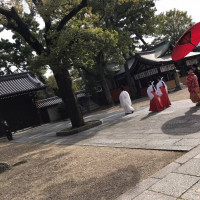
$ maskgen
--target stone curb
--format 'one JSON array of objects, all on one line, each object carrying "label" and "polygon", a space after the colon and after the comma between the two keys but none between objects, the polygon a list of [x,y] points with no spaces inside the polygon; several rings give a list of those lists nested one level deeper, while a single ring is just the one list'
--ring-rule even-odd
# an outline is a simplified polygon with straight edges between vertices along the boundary
[{"label": "stone curb", "polygon": [[63,130],[56,133],[56,136],[67,136],[79,133],[80,132],[87,130],[94,127],[98,126],[102,124],[102,121],[100,120],[95,120],[93,121],[88,121],[93,123],[91,123],[91,124],[83,126],[84,127],[80,127],[73,130],[69,130],[67,131]]},{"label": "stone curb", "polygon": [[[150,177],[137,184],[137,185],[130,189],[126,192],[119,196],[116,200],[132,200],[136,198],[138,196],[142,194],[159,181],[160,181],[166,177],[168,175],[174,172],[175,171],[185,163],[199,154],[200,154],[200,145],[197,146],[182,156],[166,166],[154,174]],[[154,192],[156,192],[155,190]]]}]

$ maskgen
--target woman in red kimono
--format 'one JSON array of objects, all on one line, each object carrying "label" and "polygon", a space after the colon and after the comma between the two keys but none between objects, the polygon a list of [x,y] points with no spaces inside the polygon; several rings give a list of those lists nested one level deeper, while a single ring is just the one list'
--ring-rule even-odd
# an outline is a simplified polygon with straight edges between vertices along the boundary
[{"label": "woman in red kimono", "polygon": [[160,76],[157,78],[158,82],[156,86],[157,88],[157,94],[160,98],[161,104],[162,104],[164,108],[168,107],[172,104],[171,103],[168,96],[168,91],[167,86]]},{"label": "woman in red kimono", "polygon": [[200,105],[200,91],[198,82],[198,78],[197,77],[194,73],[192,68],[189,68],[188,71],[187,84],[188,90],[190,93],[190,98],[193,103],[198,103],[196,104],[197,106]]},{"label": "woman in red kimono", "polygon": [[156,90],[153,84],[153,82],[151,83],[150,81],[148,84],[147,93],[150,99],[150,106],[149,111],[158,112],[158,111],[162,111],[164,109],[158,98],[156,94]]}]

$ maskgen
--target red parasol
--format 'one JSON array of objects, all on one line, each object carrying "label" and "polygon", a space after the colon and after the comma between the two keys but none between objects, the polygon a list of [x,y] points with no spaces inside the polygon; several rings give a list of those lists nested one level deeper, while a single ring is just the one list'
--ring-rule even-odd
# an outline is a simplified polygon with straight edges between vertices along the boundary
[{"label": "red parasol", "polygon": [[173,50],[172,55],[172,60],[175,61],[179,60],[183,58],[189,53],[197,46],[200,41],[200,22],[199,22],[188,29],[181,37],[176,44]]}]

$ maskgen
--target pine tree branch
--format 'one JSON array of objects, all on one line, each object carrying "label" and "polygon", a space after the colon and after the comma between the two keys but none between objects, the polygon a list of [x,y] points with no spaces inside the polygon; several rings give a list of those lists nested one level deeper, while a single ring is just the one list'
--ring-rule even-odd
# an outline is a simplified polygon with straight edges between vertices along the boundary
[{"label": "pine tree branch", "polygon": [[[45,16],[45,17],[41,14],[40,14],[43,20],[44,20],[45,26],[45,33],[48,33],[49,29],[50,31],[51,26],[51,22],[49,16]],[[32,0],[32,1],[38,9],[38,7],[43,7],[44,5],[42,0]]]},{"label": "pine tree branch", "polygon": [[57,30],[57,32],[61,31],[68,21],[72,18],[82,9],[87,6],[87,0],[82,0],[80,4],[75,8],[67,15],[66,14],[60,22],[56,30]]},{"label": "pine tree branch", "polygon": [[40,55],[41,54],[45,51],[43,46],[31,33],[28,27],[22,20],[19,16],[14,7],[12,7],[10,11],[2,8],[0,6],[0,14],[4,15],[7,19],[7,28],[16,32],[20,34],[25,40],[36,52],[36,53]]}]

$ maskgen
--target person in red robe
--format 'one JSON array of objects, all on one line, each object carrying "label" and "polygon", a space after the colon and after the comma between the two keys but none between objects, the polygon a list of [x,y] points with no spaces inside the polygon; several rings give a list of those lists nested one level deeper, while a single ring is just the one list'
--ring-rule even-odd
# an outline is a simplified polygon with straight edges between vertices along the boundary
[{"label": "person in red robe", "polygon": [[162,104],[164,108],[168,107],[172,104],[171,103],[168,96],[168,90],[167,86],[160,76],[157,78],[158,82],[156,86],[157,90],[157,94],[160,98],[161,104]]},{"label": "person in red robe", "polygon": [[197,103],[196,104],[198,107],[200,104],[200,90],[198,82],[198,78],[197,77],[194,73],[193,69],[191,68],[189,68],[188,71],[187,84],[188,90],[190,94],[190,98],[193,103]]},{"label": "person in red robe", "polygon": [[153,84],[153,82],[149,82],[148,84],[147,93],[150,99],[150,106],[149,111],[158,112],[163,110],[164,108],[162,104],[160,102],[156,94],[156,90]]}]

